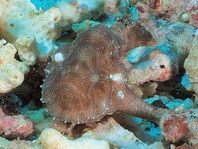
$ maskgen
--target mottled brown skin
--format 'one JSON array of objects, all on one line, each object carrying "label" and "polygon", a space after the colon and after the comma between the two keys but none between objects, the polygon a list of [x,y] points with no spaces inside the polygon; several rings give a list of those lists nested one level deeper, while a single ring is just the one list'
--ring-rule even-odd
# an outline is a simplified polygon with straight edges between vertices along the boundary
[{"label": "mottled brown skin", "polygon": [[[47,105],[48,112],[57,119],[67,122],[70,122],[75,124],[86,123],[90,123],[98,121],[106,115],[110,115],[117,111],[123,112],[158,122],[160,115],[165,111],[147,104],[133,94],[128,87],[126,83],[127,75],[127,70],[122,62],[130,49],[140,46],[152,46],[155,42],[150,34],[138,23],[126,27],[121,24],[117,24],[110,28],[109,28],[104,25],[98,25],[89,29],[88,31],[79,34],[73,43],[58,51],[64,55],[65,60],[60,63],[54,61],[46,68],[47,75],[42,88],[42,101],[46,103]],[[120,81],[115,81],[111,76],[118,73],[121,77]]]}]

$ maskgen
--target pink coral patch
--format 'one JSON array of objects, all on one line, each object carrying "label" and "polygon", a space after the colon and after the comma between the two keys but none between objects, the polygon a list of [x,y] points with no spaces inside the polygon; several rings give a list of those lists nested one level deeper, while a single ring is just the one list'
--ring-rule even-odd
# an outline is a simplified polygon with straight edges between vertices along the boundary
[{"label": "pink coral patch", "polygon": [[186,138],[186,136],[188,132],[188,128],[187,117],[183,115],[181,116],[172,115],[170,118],[164,121],[164,125],[163,129],[165,138],[173,142],[176,142]]}]

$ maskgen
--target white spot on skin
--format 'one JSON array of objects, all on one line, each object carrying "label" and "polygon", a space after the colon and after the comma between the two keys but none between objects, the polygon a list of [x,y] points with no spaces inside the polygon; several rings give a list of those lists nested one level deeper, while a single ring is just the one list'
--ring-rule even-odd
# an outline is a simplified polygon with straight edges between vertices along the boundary
[{"label": "white spot on skin", "polygon": [[[109,109],[108,104],[104,101],[106,100],[102,101],[102,105],[105,110],[105,111]],[[105,114],[105,112],[102,113]]]},{"label": "white spot on skin", "polygon": [[184,21],[188,20],[189,16],[189,14],[187,13],[185,13],[181,15],[181,19]]},{"label": "white spot on skin", "polygon": [[54,57],[54,59],[56,62],[60,62],[64,61],[64,57],[63,57],[62,53],[58,52],[60,53],[56,53]]},{"label": "white spot on skin", "polygon": [[123,75],[119,73],[117,74],[113,74],[112,76],[112,74],[108,77],[110,78],[114,81],[119,82],[123,81]]},{"label": "white spot on skin", "polygon": [[50,71],[46,69],[44,71],[47,73],[51,72]]},{"label": "white spot on skin", "polygon": [[78,70],[79,69],[79,65],[78,64],[75,66],[75,70]]},{"label": "white spot on skin", "polygon": [[117,94],[117,96],[121,98],[122,99],[124,99],[124,95],[125,96],[123,91],[121,90],[119,90]]},{"label": "white spot on skin", "polygon": [[95,74],[91,76],[91,81],[94,82],[98,82],[100,77],[99,76],[98,74]]}]

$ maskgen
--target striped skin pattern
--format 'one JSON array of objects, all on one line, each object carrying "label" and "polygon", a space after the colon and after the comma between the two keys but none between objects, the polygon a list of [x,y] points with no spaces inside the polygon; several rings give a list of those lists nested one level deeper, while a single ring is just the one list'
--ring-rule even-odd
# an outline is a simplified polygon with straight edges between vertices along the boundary
[{"label": "striped skin pattern", "polygon": [[89,29],[85,32],[78,34],[73,43],[65,46],[55,53],[61,53],[64,58],[65,59],[61,62],[52,61],[46,69],[46,77],[42,89],[42,102],[46,103],[48,111],[54,117],[65,122],[70,122],[75,124],[88,123],[92,123],[98,121],[106,115],[110,115],[117,111],[120,111],[141,117],[155,120],[155,114],[160,110],[145,103],[140,99],[134,96],[126,84],[127,74],[127,70],[122,62],[130,49],[140,46],[149,46],[154,44],[155,42],[150,33],[143,28],[139,23],[138,23],[127,26],[127,27],[121,24],[117,24],[109,28],[104,25],[98,25]]}]

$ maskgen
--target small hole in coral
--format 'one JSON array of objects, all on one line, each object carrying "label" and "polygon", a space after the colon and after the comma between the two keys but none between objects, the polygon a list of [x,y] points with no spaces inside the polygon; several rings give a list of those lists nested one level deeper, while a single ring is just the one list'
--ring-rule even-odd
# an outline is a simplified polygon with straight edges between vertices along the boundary
[{"label": "small hole in coral", "polygon": [[160,68],[165,68],[165,65],[160,65]]},{"label": "small hole in coral", "polygon": [[12,23],[9,25],[12,27],[14,27],[14,24]]},{"label": "small hole in coral", "polygon": [[18,79],[18,76],[16,75],[13,76],[14,79]]}]

